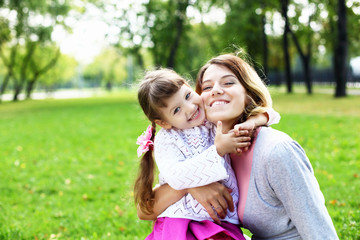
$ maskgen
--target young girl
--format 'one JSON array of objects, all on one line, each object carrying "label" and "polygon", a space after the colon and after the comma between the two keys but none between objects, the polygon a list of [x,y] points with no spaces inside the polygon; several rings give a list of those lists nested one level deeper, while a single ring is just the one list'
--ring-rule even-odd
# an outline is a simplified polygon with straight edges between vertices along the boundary
[{"label": "young girl", "polygon": [[[224,134],[220,121],[216,129],[212,124],[205,121],[205,115],[203,103],[201,97],[196,93],[192,89],[183,78],[171,70],[162,69],[147,73],[139,88],[138,95],[139,102],[145,114],[152,123],[144,134],[138,138],[138,156],[144,155],[141,160],[140,172],[135,184],[135,200],[141,213],[151,214],[154,203],[154,194],[152,189],[154,178],[154,162],[152,154],[153,149],[159,172],[159,181],[160,185],[167,183],[173,188],[178,190],[202,186],[219,181],[232,191],[231,195],[236,207],[239,200],[237,184],[235,176],[230,164],[230,160],[227,154],[241,152],[241,148],[248,147],[251,139],[238,132],[239,126],[236,126],[234,131]],[[221,225],[214,223],[204,207],[193,198],[188,192],[182,199],[167,208],[164,212],[159,215],[152,233],[145,239],[245,239],[238,225],[239,221],[236,208],[233,212],[227,212],[222,221]],[[242,125],[256,126],[264,125],[268,120],[265,112],[251,118]],[[156,124],[163,128],[157,133],[155,141]],[[226,102],[217,101],[213,104],[226,104]],[[222,207],[220,203],[214,207],[214,209]],[[271,118],[275,113],[269,111]]]}]

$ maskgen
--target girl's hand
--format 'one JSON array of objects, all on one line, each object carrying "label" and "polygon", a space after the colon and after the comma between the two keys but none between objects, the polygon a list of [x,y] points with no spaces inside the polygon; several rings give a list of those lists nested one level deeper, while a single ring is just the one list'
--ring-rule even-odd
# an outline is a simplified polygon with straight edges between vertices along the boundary
[{"label": "girl's hand", "polygon": [[[252,119],[248,119],[248,120],[242,123],[238,124],[237,123],[234,127],[235,134],[238,136],[241,135],[241,132],[239,131],[246,130],[250,133],[256,128],[255,120],[254,122]],[[242,133],[244,133],[243,131]]]},{"label": "girl's hand", "polygon": [[239,153],[243,147],[244,149],[250,145],[251,138],[248,136],[249,134],[247,130],[242,131],[238,131],[243,133],[237,136],[234,130],[231,130],[227,133],[223,133],[222,130],[222,125],[221,121],[218,121],[217,126],[214,144],[219,155],[222,156],[229,153]]},{"label": "girl's hand", "polygon": [[206,209],[210,216],[216,223],[221,224],[219,217],[221,218],[225,218],[228,208],[232,213],[234,210],[234,204],[232,198],[230,194],[232,190],[227,188],[223,185],[217,182],[215,182],[205,186],[188,189],[188,193],[189,193]]},{"label": "girl's hand", "polygon": [[265,112],[266,113],[261,113],[254,116],[249,117],[245,122],[238,124],[237,123],[234,127],[234,130],[237,135],[241,133],[239,132],[242,130],[248,130],[251,134],[257,127],[266,125],[269,119],[269,117],[267,113]]}]

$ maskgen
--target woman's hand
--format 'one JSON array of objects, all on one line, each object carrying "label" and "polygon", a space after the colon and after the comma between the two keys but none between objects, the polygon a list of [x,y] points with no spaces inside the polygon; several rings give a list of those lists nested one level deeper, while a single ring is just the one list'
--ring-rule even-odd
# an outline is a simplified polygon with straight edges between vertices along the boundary
[{"label": "woman's hand", "polygon": [[232,213],[234,210],[234,204],[232,198],[230,194],[232,190],[227,188],[223,185],[217,182],[204,186],[186,190],[206,209],[210,216],[216,223],[221,224],[219,217],[221,218],[225,218],[228,208]]}]

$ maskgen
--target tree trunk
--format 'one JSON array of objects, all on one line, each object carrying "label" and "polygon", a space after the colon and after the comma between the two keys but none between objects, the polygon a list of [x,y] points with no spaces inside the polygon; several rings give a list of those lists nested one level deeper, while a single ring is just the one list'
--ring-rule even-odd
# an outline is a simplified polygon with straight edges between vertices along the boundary
[{"label": "tree trunk", "polygon": [[289,24],[287,12],[288,10],[288,0],[281,0],[282,10],[282,14],[284,18],[285,24],[283,38],[283,49],[284,53],[285,69],[285,74],[287,87],[287,91],[288,93],[292,93],[292,83],[291,66],[289,52],[288,42]]},{"label": "tree trunk", "polygon": [[167,67],[171,68],[175,68],[175,63],[176,53],[179,46],[180,40],[181,39],[184,26],[184,22],[186,17],[186,11],[188,4],[188,0],[178,0],[177,2],[178,4],[176,16],[176,30],[177,28],[175,39],[172,45],[171,46],[169,57],[167,63]]},{"label": "tree trunk", "polygon": [[308,94],[312,94],[312,85],[311,72],[310,61],[310,57],[308,54],[303,60],[304,78]]},{"label": "tree trunk", "polygon": [[1,101],[1,97],[5,92],[8,83],[13,75],[13,70],[15,63],[15,56],[16,58],[18,43],[11,48],[10,58],[9,62],[6,58],[3,53],[1,47],[0,50],[0,56],[3,62],[7,69],[7,73],[2,84],[0,88],[0,103]]},{"label": "tree trunk", "polygon": [[338,0],[338,30],[337,43],[335,48],[334,67],[336,83],[335,97],[346,97],[347,70],[347,54],[348,49],[347,34],[347,26],[346,9],[345,0]]},{"label": "tree trunk", "polygon": [[28,82],[26,88],[26,99],[30,99],[31,98],[31,94],[35,84],[37,78],[35,78],[29,81]]},{"label": "tree trunk", "polygon": [[21,80],[20,83],[15,85],[14,87],[14,91],[13,100],[14,102],[19,100],[19,95],[21,92],[23,85],[21,84]]},{"label": "tree trunk", "polygon": [[312,94],[312,89],[311,70],[310,66],[311,54],[311,34],[309,37],[307,48],[307,54],[305,54],[301,47],[299,42],[294,32],[290,29],[289,28],[289,33],[290,33],[292,37],[298,52],[302,61],[303,68],[304,80],[307,89],[307,93],[310,94]]},{"label": "tree trunk", "polygon": [[54,57],[54,58],[49,61],[43,68],[39,69],[38,70],[32,58],[30,63],[32,68],[35,69],[33,77],[27,82],[26,91],[26,98],[29,99],[30,99],[32,91],[33,91],[35,84],[41,75],[45,74],[48,71],[53,67],[54,67],[56,63],[60,56],[60,52],[59,48]]},{"label": "tree trunk", "polygon": [[20,72],[20,76],[19,81],[14,84],[14,90],[13,101],[17,101],[18,99],[18,97],[22,90],[26,81],[27,77],[27,67],[31,60],[31,58],[35,50],[36,46],[36,44],[32,42],[30,42],[26,47],[27,51],[22,63]]},{"label": "tree trunk", "polygon": [[111,81],[107,81],[106,84],[106,90],[110,92],[112,89],[112,82]]},{"label": "tree trunk", "polygon": [[267,76],[268,72],[268,41],[265,29],[266,21],[265,8],[265,4],[266,3],[262,2],[263,15],[262,16],[262,36],[263,54],[263,63],[264,75]]}]

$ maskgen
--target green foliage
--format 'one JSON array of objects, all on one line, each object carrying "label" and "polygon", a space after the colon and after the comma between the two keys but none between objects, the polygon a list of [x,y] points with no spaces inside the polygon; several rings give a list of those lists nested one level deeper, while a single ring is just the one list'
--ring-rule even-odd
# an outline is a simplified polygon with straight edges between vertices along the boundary
[{"label": "green foliage", "polygon": [[[28,101],[17,103],[3,103],[0,107],[0,160],[0,239],[144,239],[151,230],[151,222],[138,220],[133,202],[132,189],[138,166],[136,139],[146,128],[148,124],[137,103],[135,92],[121,91],[102,98],[62,100]],[[360,130],[359,96],[352,96],[346,99],[335,99],[328,95],[315,94],[310,97],[302,93],[287,95],[282,90],[272,89],[275,109],[282,114],[281,122],[275,128],[286,132],[303,146],[312,164],[326,201],[326,205],[341,239],[356,239],[360,234],[360,202],[358,192],[360,185],[360,138],[358,134]]]},{"label": "green foliage", "polygon": [[[39,85],[48,89],[54,88],[60,84],[66,83],[70,81],[75,77],[77,73],[76,71],[78,66],[78,62],[71,56],[62,54],[57,61],[56,65],[43,75],[39,79]],[[56,54],[54,48],[46,49],[42,48],[40,53],[39,62],[42,62],[46,60],[45,53],[48,57]]]},{"label": "green foliage", "polygon": [[116,83],[123,83],[127,76],[126,65],[127,65],[126,58],[121,55],[117,49],[113,48],[108,48],[95,58],[95,60],[84,69],[84,76],[87,81],[92,82],[101,82],[103,85],[108,86],[108,84],[112,85]]}]

